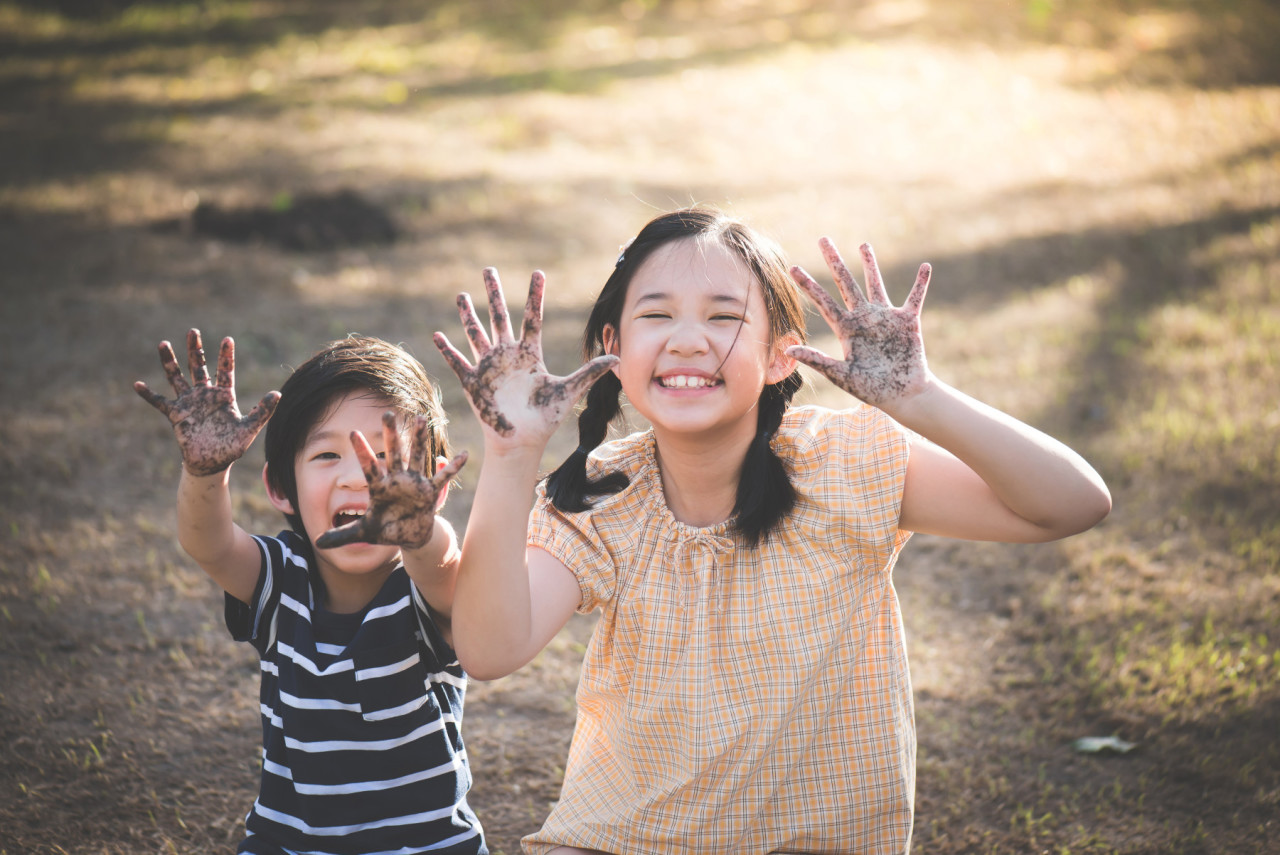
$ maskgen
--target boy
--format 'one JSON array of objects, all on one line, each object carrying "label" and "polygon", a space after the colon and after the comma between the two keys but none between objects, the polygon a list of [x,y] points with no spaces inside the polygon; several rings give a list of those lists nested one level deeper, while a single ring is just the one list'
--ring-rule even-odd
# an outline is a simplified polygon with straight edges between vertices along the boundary
[{"label": "boy", "polygon": [[[420,364],[401,349],[375,338],[353,337],[331,343],[292,373],[280,393],[270,392],[243,418],[234,395],[234,347],[230,337],[222,341],[215,383],[210,382],[198,329],[187,339],[191,383],[185,380],[168,341],[160,344],[161,361],[176,398],[168,401],[138,381],[135,391],[170,419],[184,460],[177,500],[178,539],[187,553],[226,591],[225,621],[234,639],[250,642],[260,654],[263,757],[260,793],[246,819],[247,836],[237,852],[276,855],[289,851],[315,853],[486,853],[482,831],[465,798],[472,781],[460,733],[466,678],[452,649],[449,622],[459,553],[453,528],[436,514],[465,455],[446,464],[445,420],[437,392]],[[284,513],[291,527],[275,537],[251,536],[232,521],[228,472],[266,423],[264,481],[272,505]],[[403,433],[413,435],[406,461]]]}]

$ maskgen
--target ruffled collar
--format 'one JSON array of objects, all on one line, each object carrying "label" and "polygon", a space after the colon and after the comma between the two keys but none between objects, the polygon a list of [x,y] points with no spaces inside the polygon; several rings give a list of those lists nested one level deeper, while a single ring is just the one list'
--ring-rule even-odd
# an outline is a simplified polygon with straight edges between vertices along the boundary
[{"label": "ruffled collar", "polygon": [[670,532],[677,543],[706,546],[719,554],[727,553],[735,547],[735,541],[732,531],[733,516],[711,526],[701,527],[690,525],[679,520],[675,517],[666,500],[656,453],[656,439],[651,428],[643,434],[641,446],[642,465],[634,486],[651,498],[647,502],[650,514],[656,515],[663,530]]}]

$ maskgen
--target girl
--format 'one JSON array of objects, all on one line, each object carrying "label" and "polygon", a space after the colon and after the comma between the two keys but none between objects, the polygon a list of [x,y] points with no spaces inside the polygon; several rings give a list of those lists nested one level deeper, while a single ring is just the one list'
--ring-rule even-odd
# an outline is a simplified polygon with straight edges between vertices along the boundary
[{"label": "girl", "polygon": [[[1110,495],[1096,472],[1065,445],[942,384],[927,368],[918,321],[931,270],[923,264],[905,307],[891,306],[869,246],[862,246],[865,296],[828,239],[820,245],[845,300],[842,308],[802,269],[785,267],[778,252],[744,225],[707,208],[692,208],[657,217],[626,248],[592,310],[585,334],[586,365],[567,378],[551,377],[540,359],[542,273],[533,274],[521,340],[514,339],[496,273],[486,270],[493,339],[482,330],[466,294],[458,302],[476,362],[474,367],[438,333],[435,340],[466,388],[485,430],[485,458],[464,543],[453,610],[458,655],[469,674],[491,680],[528,663],[576,611],[602,610],[584,661],[578,694],[578,717],[560,800],[541,830],[523,841],[529,853],[902,853],[911,845],[915,752],[913,710],[901,616],[889,574],[910,532],[999,541],[1047,541],[1084,531],[1110,512]],[[590,384],[577,450],[538,490],[532,517],[527,506],[543,448],[565,411]],[[801,384],[797,362],[812,366],[858,399],[845,411],[788,405]],[[814,301],[844,346],[839,361],[805,346],[798,284]],[[621,392],[652,428],[601,446]]]}]

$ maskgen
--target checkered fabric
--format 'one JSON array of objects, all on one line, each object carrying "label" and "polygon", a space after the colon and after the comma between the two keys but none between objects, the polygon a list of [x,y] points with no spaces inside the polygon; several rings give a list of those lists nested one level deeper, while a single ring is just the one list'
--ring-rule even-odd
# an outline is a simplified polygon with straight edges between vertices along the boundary
[{"label": "checkered fabric", "polygon": [[592,475],[623,470],[631,486],[583,513],[562,514],[540,493],[531,520],[529,544],[546,550],[574,571],[582,589],[581,611],[602,610],[585,657],[578,693],[578,716],[560,800],[539,832],[524,839],[526,852],[540,855],[560,844],[628,855],[810,853],[901,853],[910,849],[916,745],[904,632],[890,572],[909,533],[897,528],[909,444],[904,430],[878,410],[862,405],[847,412],[800,406],[787,413],[773,447],[788,463],[802,501],[784,524],[756,549],[735,543],[726,524],[698,529],[676,521],[664,500],[651,432],[603,445],[590,459]]}]

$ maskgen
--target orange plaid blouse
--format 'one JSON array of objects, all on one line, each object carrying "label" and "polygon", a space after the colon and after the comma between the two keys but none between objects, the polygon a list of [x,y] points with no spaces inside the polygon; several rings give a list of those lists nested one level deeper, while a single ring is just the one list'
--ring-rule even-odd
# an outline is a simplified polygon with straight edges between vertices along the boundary
[{"label": "orange plaid blouse", "polygon": [[576,574],[582,591],[580,612],[602,611],[586,653],[577,696],[578,714],[561,796],[542,829],[522,841],[532,855],[566,844],[624,855],[811,853],[903,853],[910,847],[916,750],[912,699],[904,636],[891,570],[909,534],[897,527],[908,449],[906,432],[879,410],[862,405],[848,411],[803,406],[789,410],[774,441],[802,498],[796,509],[758,549],[739,546],[725,524],[697,529],[676,521],[664,500],[651,431],[600,446],[590,459],[591,475],[623,470],[632,481],[622,493],[601,498],[587,513],[560,513],[539,489],[528,542],[551,553]]}]

